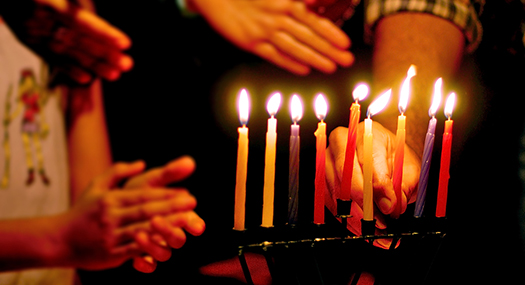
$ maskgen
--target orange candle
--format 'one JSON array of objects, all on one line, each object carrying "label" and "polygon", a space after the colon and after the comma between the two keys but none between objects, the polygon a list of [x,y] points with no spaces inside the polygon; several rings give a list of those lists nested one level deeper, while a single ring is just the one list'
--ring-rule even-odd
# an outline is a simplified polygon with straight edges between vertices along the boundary
[{"label": "orange candle", "polygon": [[368,94],[369,90],[368,86],[364,84],[360,84],[356,86],[353,92],[353,97],[355,101],[351,106],[350,110],[350,114],[348,131],[348,135],[342,179],[340,190],[340,199],[346,201],[351,200],[351,188],[355,153],[356,147],[356,139],[357,127],[359,123],[360,115],[360,108],[359,101],[364,100]]},{"label": "orange candle", "polygon": [[238,144],[237,164],[236,179],[235,196],[234,219],[234,230],[238,230],[241,231],[245,229],[245,211],[246,189],[247,168],[248,152],[248,129],[246,126],[248,120],[249,108],[248,95],[246,90],[242,89],[240,94],[239,103],[239,116],[242,127],[238,128],[239,135]]},{"label": "orange candle", "polygon": [[402,214],[402,180],[403,174],[404,152],[406,129],[405,130],[406,122],[406,116],[404,115],[408,101],[410,90],[410,80],[416,73],[415,66],[412,64],[407,72],[407,76],[402,85],[400,92],[400,98],[398,107],[400,114],[398,121],[396,135],[396,146],[394,156],[394,164],[392,180],[397,202],[395,209],[392,214],[392,217],[397,218]]},{"label": "orange candle", "polygon": [[443,138],[442,147],[441,162],[439,178],[438,191],[436,210],[436,217],[446,217],[446,209],[448,190],[448,183],[450,176],[449,174],[452,138],[453,120],[451,119],[456,97],[456,93],[451,93],[448,97],[446,102],[445,109],[445,116],[448,118],[445,122],[445,128]]},{"label": "orange candle", "polygon": [[363,177],[364,181],[363,190],[363,221],[372,221],[373,219],[373,153],[373,134],[371,117],[381,111],[387,105],[391,95],[391,90],[389,90],[384,93],[373,102],[369,106],[367,113],[367,119],[365,119],[364,141],[363,148]]},{"label": "orange candle", "polygon": [[315,186],[314,209],[314,224],[324,224],[324,198],[326,190],[325,167],[326,132],[326,125],[324,122],[327,112],[327,104],[322,94],[319,94],[316,99],[315,104],[315,109],[317,117],[320,121],[317,129],[314,134],[316,137],[316,167]]},{"label": "orange candle", "polygon": [[271,117],[268,120],[268,124],[266,138],[265,165],[264,175],[263,206],[262,227],[273,227],[274,201],[275,171],[276,149],[276,139],[277,135],[276,131],[277,125],[277,121],[274,117],[279,109],[281,101],[281,93],[274,93],[267,104],[267,110]]}]

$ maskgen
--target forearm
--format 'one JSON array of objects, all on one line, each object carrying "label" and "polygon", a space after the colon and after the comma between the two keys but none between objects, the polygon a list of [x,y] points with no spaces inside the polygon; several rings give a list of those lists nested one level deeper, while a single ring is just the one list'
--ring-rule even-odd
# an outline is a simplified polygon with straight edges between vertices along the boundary
[{"label": "forearm", "polygon": [[451,22],[429,14],[404,12],[382,18],[377,24],[374,31],[373,73],[374,87],[378,92],[393,87],[393,96],[388,107],[384,112],[377,116],[376,120],[395,133],[397,121],[395,117],[399,115],[397,105],[400,86],[410,65],[413,64],[417,66],[417,74],[412,80],[412,87],[407,109],[407,144],[414,149],[417,155],[421,157],[428,121],[428,110],[431,103],[434,83],[437,78],[442,77],[445,87],[459,67],[465,48],[465,39],[461,30]]},{"label": "forearm", "polygon": [[69,109],[68,146],[69,162],[71,178],[71,187],[74,201],[78,194],[85,189],[93,178],[101,173],[111,166],[112,161],[108,135],[107,130],[100,81],[96,81],[90,87],[84,88],[75,88],[69,90],[70,104]]},{"label": "forearm", "polygon": [[59,266],[59,256],[62,251],[63,244],[60,237],[60,216],[53,216],[51,217],[45,217],[25,219],[6,220],[0,221],[0,271],[6,271],[33,268]]}]

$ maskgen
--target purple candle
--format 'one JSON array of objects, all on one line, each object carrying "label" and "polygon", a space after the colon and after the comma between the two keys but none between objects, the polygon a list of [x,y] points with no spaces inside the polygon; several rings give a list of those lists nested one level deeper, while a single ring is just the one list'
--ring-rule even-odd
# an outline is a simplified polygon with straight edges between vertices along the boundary
[{"label": "purple candle", "polygon": [[435,137],[435,131],[437,120],[435,116],[441,102],[442,92],[442,78],[438,78],[435,83],[434,87],[434,91],[433,100],[429,112],[430,119],[425,140],[422,161],[421,170],[419,180],[417,195],[416,205],[414,213],[414,217],[418,218],[422,216],[425,203],[426,193],[433,149]]},{"label": "purple candle", "polygon": [[302,118],[303,112],[302,104],[298,96],[294,94],[292,97],[291,106],[291,115],[293,123],[291,127],[290,146],[289,169],[289,183],[288,224],[293,225],[297,224],[298,220],[298,201],[299,179],[299,152],[300,146],[299,125],[296,123]]}]

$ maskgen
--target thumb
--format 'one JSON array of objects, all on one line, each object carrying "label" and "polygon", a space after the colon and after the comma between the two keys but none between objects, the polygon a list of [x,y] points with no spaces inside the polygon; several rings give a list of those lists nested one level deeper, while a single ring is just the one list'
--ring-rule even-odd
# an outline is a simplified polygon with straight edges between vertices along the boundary
[{"label": "thumb", "polygon": [[151,187],[162,187],[172,183],[180,182],[190,176],[194,172],[196,165],[194,160],[189,156],[184,156],[179,158],[172,161],[166,165],[162,167],[157,168],[150,170],[143,174],[128,181],[125,186],[127,188],[132,188],[148,186]]},{"label": "thumb", "polygon": [[389,146],[392,146],[392,133],[378,124],[374,124],[373,160],[373,177],[374,199],[375,203],[383,214],[390,214],[394,210],[394,206],[396,202],[396,198],[391,179],[392,161],[392,155]]},{"label": "thumb", "polygon": [[142,161],[137,161],[132,163],[128,163],[120,162],[115,164],[102,174],[95,178],[93,182],[94,188],[99,189],[108,189],[114,188],[124,179],[138,174],[142,172],[145,168],[145,163]]}]

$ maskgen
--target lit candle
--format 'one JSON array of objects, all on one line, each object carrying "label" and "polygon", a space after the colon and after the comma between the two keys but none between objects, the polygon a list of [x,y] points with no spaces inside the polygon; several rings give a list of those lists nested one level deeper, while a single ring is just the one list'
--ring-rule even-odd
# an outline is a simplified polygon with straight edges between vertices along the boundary
[{"label": "lit candle", "polygon": [[391,89],[384,93],[368,106],[367,117],[365,120],[364,141],[363,146],[363,177],[364,181],[363,192],[363,220],[368,221],[373,221],[373,186],[372,181],[373,177],[372,173],[373,169],[373,143],[372,122],[371,117],[381,111],[387,104],[390,99],[391,94]]},{"label": "lit candle", "polygon": [[298,121],[302,118],[303,112],[302,104],[298,96],[294,94],[291,101],[291,116],[293,123],[291,126],[290,147],[289,166],[289,183],[288,224],[293,225],[297,223],[298,219],[298,205],[299,171],[299,153],[300,141]]},{"label": "lit candle", "polygon": [[238,128],[239,136],[238,143],[237,166],[236,178],[235,197],[234,220],[234,230],[238,230],[241,231],[245,229],[245,211],[246,189],[247,168],[248,152],[248,129],[246,126],[249,115],[249,108],[248,95],[246,90],[242,89],[240,93],[239,104],[239,116],[242,127]]},{"label": "lit candle", "polygon": [[448,97],[445,106],[444,114],[448,118],[445,122],[445,128],[443,138],[442,146],[441,165],[439,179],[438,192],[436,212],[436,217],[446,217],[446,208],[448,189],[449,173],[452,138],[453,120],[451,119],[454,106],[455,105],[456,95],[455,93],[451,93]]},{"label": "lit candle", "polygon": [[264,175],[264,183],[263,206],[262,227],[273,227],[274,201],[275,170],[276,148],[276,140],[277,134],[276,129],[277,125],[277,121],[274,117],[279,109],[281,101],[281,93],[274,93],[268,102],[267,106],[267,110],[270,116],[268,120],[268,124],[266,138],[265,166]]},{"label": "lit candle", "polygon": [[317,129],[314,133],[316,137],[316,171],[315,182],[314,217],[314,224],[324,224],[324,196],[326,191],[325,168],[326,131],[326,125],[324,121],[327,113],[327,104],[322,94],[320,94],[316,97],[315,104],[315,109],[317,117],[320,121]]},{"label": "lit candle", "polygon": [[431,118],[429,121],[427,132],[425,139],[423,155],[422,160],[421,170],[419,179],[417,196],[416,205],[414,213],[414,217],[418,218],[422,216],[425,204],[426,194],[427,187],[433,149],[435,137],[435,131],[437,120],[435,116],[441,102],[442,92],[442,78],[440,78],[435,81],[433,98],[431,106],[429,110],[429,115]]},{"label": "lit candle", "polygon": [[343,173],[342,177],[340,199],[346,201],[351,200],[351,187],[356,146],[356,139],[357,127],[359,122],[360,116],[360,108],[359,101],[363,100],[367,97],[369,90],[368,86],[364,84],[360,84],[356,86],[353,92],[353,97],[355,101],[351,106],[350,110],[350,114],[348,132],[348,137],[347,141],[345,159],[343,169]]},{"label": "lit candle", "polygon": [[414,64],[413,66],[412,64],[407,72],[407,76],[402,85],[400,92],[400,98],[398,106],[400,114],[398,117],[396,136],[396,146],[394,156],[394,164],[392,181],[397,203],[395,209],[392,214],[392,217],[397,218],[402,214],[402,182],[403,172],[404,152],[406,129],[405,130],[406,122],[406,116],[404,115],[408,101],[408,99],[410,92],[410,80],[416,73]]}]

